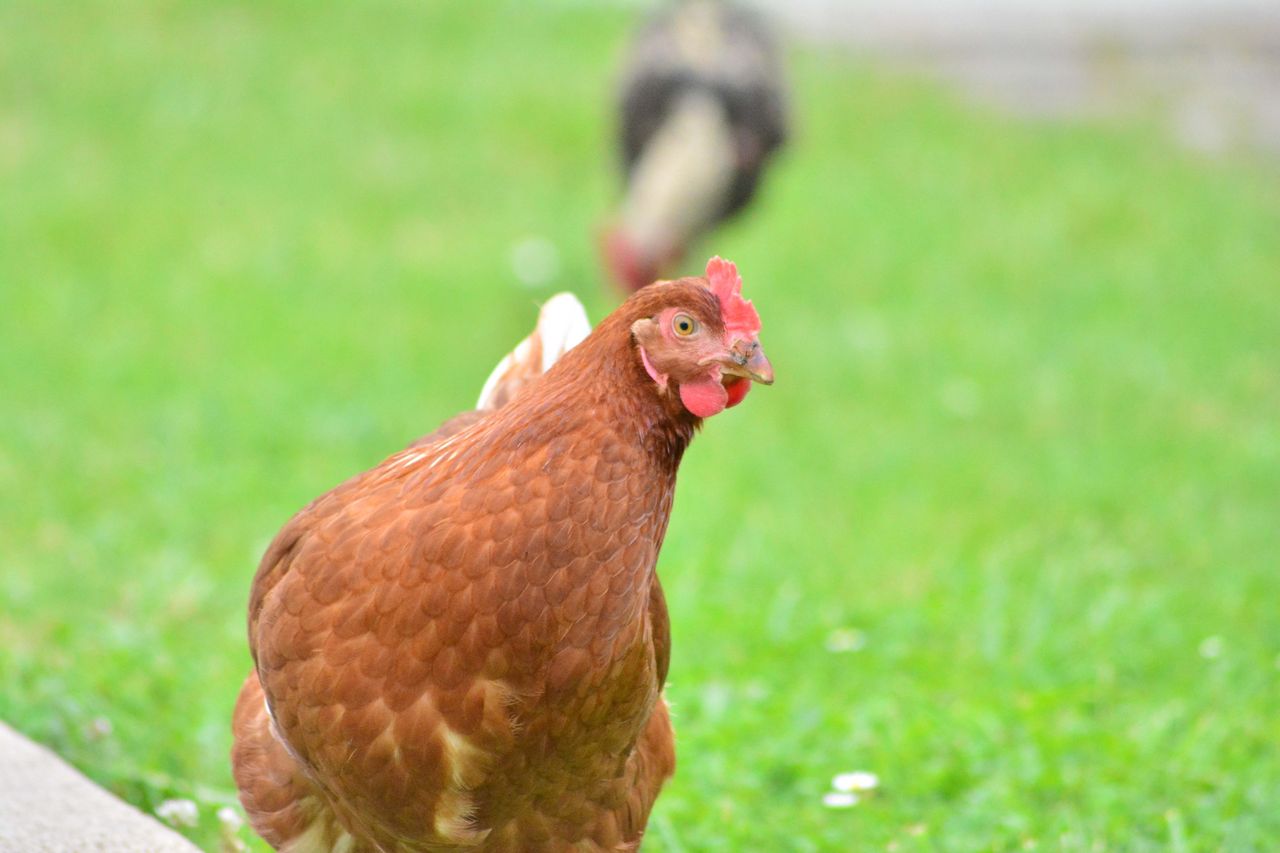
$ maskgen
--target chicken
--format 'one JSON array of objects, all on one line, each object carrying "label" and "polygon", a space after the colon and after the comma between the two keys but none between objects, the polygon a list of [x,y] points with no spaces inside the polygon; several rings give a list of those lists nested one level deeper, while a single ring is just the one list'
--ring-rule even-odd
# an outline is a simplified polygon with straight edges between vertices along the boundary
[{"label": "chicken", "polygon": [[607,268],[618,283],[631,290],[642,287],[675,265],[693,240],[744,207],[754,194],[764,168],[788,134],[786,91],[774,45],[762,21],[745,9],[715,0],[690,0],[665,10],[643,28],[631,48],[621,88],[621,139],[627,191],[616,221],[606,230],[602,245]]},{"label": "chicken", "polygon": [[674,769],[672,730],[663,692],[670,652],[668,613],[654,568],[670,515],[677,467],[700,422],[742,401],[753,381],[772,383],[773,371],[759,344],[760,321],[732,264],[715,257],[703,277],[660,282],[635,293],[542,376],[456,432],[407,449],[313,501],[286,524],[269,547],[254,579],[249,606],[249,640],[255,663],[233,713],[233,773],[251,824],[269,843],[281,850],[445,851],[635,850],[659,790]]}]

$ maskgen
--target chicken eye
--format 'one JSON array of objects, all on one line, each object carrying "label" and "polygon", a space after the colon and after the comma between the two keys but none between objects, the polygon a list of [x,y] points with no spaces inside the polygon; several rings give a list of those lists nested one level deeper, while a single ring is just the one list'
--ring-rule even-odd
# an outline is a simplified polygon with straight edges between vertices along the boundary
[{"label": "chicken eye", "polygon": [[698,327],[696,320],[687,314],[681,313],[675,316],[672,321],[672,329],[677,335],[685,337],[689,336],[696,332]]}]

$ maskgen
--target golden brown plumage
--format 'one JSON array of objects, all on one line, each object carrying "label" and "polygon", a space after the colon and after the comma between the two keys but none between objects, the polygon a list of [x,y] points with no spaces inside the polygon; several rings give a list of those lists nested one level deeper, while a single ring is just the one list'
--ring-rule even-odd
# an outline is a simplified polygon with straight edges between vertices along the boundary
[{"label": "golden brown plumage", "polygon": [[269,548],[254,580],[249,609],[250,644],[255,662],[234,713],[233,771],[252,824],[274,847],[287,850],[436,851],[626,850],[636,848],[658,791],[675,766],[671,727],[661,692],[670,653],[666,609],[654,567],[669,517],[677,466],[700,418],[741,400],[748,377],[772,381],[752,325],[754,311],[736,295],[732,266],[716,260],[704,279],[661,283],[638,292],[546,373],[507,403],[454,432],[407,449],[313,501],[285,525]]}]

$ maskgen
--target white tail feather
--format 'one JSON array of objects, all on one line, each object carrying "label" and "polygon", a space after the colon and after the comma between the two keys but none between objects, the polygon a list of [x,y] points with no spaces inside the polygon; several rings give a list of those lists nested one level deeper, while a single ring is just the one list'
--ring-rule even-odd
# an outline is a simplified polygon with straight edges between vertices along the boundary
[{"label": "white tail feather", "polygon": [[476,405],[477,410],[495,410],[512,397],[517,390],[530,380],[546,372],[561,357],[590,333],[591,327],[584,308],[572,293],[564,292],[551,297],[542,307],[534,331],[501,360],[485,382]]}]

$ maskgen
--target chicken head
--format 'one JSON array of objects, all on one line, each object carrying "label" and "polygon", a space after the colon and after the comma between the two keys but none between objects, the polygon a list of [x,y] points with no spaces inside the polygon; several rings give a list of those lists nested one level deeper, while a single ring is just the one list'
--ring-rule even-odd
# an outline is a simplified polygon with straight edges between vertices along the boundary
[{"label": "chicken head", "polygon": [[685,409],[698,418],[707,418],[741,402],[753,381],[769,384],[773,382],[773,370],[759,342],[760,320],[751,302],[741,297],[742,281],[734,264],[716,256],[707,264],[706,277],[711,293],[716,297],[712,305],[702,302],[668,306],[654,316],[635,321],[631,329],[644,369],[662,394],[675,392]]}]

